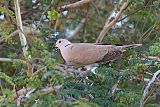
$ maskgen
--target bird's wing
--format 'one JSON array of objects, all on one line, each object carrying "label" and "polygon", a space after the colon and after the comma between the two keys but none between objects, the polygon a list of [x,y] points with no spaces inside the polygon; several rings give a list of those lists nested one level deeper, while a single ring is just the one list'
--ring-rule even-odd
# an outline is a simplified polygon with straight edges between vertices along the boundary
[{"label": "bird's wing", "polygon": [[110,60],[114,60],[114,58],[116,58],[120,56],[121,52],[121,51],[116,49],[114,45],[101,45],[93,44],[85,43],[81,43],[79,44],[74,44],[70,47],[69,51],[71,64],[76,65],[86,65],[95,63],[108,61]]}]

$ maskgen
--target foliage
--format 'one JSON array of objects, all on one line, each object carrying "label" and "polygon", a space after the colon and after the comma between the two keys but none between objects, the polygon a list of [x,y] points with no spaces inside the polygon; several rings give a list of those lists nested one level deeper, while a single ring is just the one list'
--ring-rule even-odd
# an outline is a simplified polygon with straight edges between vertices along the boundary
[{"label": "foliage", "polygon": [[[76,73],[70,76],[56,68],[57,65],[64,62],[60,54],[56,49],[52,49],[53,45],[58,38],[69,38],[73,41],[78,42],[95,42],[95,41],[103,27],[107,17],[113,9],[117,0],[100,0],[89,3],[79,8],[69,9],[65,16],[64,12],[59,10],[59,7],[79,1],[77,0],[64,1],[62,0],[37,0],[35,4],[30,0],[24,0],[20,1],[21,10],[21,14],[23,21],[23,25],[29,27],[37,27],[36,31],[40,33],[25,33],[29,47],[28,52],[30,61],[24,59],[22,51],[22,46],[20,46],[20,41],[17,33],[14,33],[17,29],[14,13],[14,4],[13,0],[0,0],[0,16],[4,15],[4,19],[0,19],[0,42],[2,37],[5,39],[4,43],[0,43],[0,53],[0,58],[12,58],[24,60],[27,63],[15,62],[0,62],[0,106],[17,106],[17,99],[20,97],[15,93],[24,88],[31,88],[36,90],[28,97],[24,96],[21,106],[38,106],[42,107],[46,106],[52,107],[56,106],[61,107],[108,107],[135,107],[140,106],[140,102],[142,98],[144,86],[149,82],[145,80],[150,80],[155,72],[160,69],[160,62],[158,59],[160,57],[160,38],[159,27],[160,29],[159,14],[159,0],[132,0],[123,17],[128,16],[126,19],[119,22],[108,32],[103,40],[104,43],[111,44],[122,44],[143,43],[142,47],[131,49],[126,51],[120,60],[101,65],[93,72],[89,72],[83,77],[79,77]],[[159,85],[153,84],[150,88],[148,97],[145,107],[154,107],[160,105]],[[72,33],[79,24],[83,18],[87,19],[84,25],[80,30],[73,38],[70,38],[70,33]],[[50,92],[42,92],[41,90],[47,87],[53,87],[61,85],[60,89]],[[28,77],[27,73],[30,69],[34,75]],[[149,59],[150,54],[151,55],[157,58],[157,59]],[[156,82],[159,82],[159,76],[158,76]],[[115,93],[113,89],[116,84]]]},{"label": "foliage", "polygon": [[150,54],[157,55],[159,55],[160,51],[160,43],[156,43],[150,47],[149,50],[150,50]]},{"label": "foliage", "polygon": [[14,84],[9,76],[8,77],[5,73],[1,72],[0,73],[0,78],[2,78],[6,80],[6,81],[12,85],[14,85]]},{"label": "foliage", "polygon": [[48,16],[50,20],[55,20],[60,17],[60,15],[57,11],[53,10],[52,11],[48,11]]}]

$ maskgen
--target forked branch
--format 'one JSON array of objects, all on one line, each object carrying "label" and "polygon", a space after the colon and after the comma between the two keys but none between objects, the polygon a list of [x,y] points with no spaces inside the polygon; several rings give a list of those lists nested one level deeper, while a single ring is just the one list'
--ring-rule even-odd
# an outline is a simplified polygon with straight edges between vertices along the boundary
[{"label": "forked branch", "polygon": [[113,15],[117,9],[119,5],[119,3],[120,5],[123,0],[120,0],[119,2],[113,11],[110,16],[107,20],[101,32],[100,33],[100,34],[97,39],[96,42],[96,43],[100,43],[103,39],[106,34],[111,28],[113,26],[114,26],[119,19],[123,14],[125,10],[126,10],[130,3],[129,1],[125,2],[122,7],[121,7],[119,12],[117,13],[115,17],[113,17]]}]

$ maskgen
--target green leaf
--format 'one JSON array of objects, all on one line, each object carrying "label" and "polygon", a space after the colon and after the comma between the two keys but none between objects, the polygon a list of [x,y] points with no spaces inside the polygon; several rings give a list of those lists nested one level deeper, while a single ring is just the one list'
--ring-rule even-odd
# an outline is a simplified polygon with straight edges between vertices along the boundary
[{"label": "green leaf", "polygon": [[59,14],[56,10],[52,10],[47,12],[48,14],[49,19],[51,20],[55,20],[59,18],[60,16],[60,12]]}]

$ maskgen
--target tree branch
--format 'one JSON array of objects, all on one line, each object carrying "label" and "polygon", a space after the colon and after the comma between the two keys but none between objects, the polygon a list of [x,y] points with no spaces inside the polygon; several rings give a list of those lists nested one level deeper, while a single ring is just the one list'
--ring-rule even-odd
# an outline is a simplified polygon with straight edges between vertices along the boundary
[{"label": "tree branch", "polygon": [[77,26],[72,34],[67,37],[68,40],[71,40],[81,29],[84,25],[86,21],[86,19],[84,17],[79,24]]},{"label": "tree branch", "polygon": [[141,101],[141,106],[139,107],[143,107],[145,103],[145,99],[148,93],[148,91],[151,85],[156,79],[156,77],[160,74],[160,70],[156,71],[158,72],[155,72],[152,78],[148,83],[143,92],[143,97]]},{"label": "tree branch", "polygon": [[117,5],[108,19],[105,24],[101,32],[100,33],[100,34],[97,39],[96,42],[96,43],[100,43],[103,39],[105,35],[111,28],[111,27],[115,25],[118,20],[122,15],[129,5],[131,3],[129,1],[125,2],[118,13],[117,13],[115,17],[112,17],[115,12],[116,11],[118,6],[123,0],[120,0],[118,4]]},{"label": "tree branch", "polygon": [[118,20],[117,22],[119,22],[134,14],[140,11],[144,8],[146,8],[144,7],[146,6],[142,7],[138,9],[131,13],[130,13],[124,17]]},{"label": "tree branch", "polygon": [[140,36],[139,43],[142,43],[144,39],[145,39],[149,36],[156,26],[154,25],[152,26],[148,29]]},{"label": "tree branch", "polygon": [[0,58],[0,62],[17,62],[26,63],[24,60],[11,58]]},{"label": "tree branch", "polygon": [[28,46],[27,41],[25,35],[23,33],[22,21],[21,16],[19,2],[18,0],[14,0],[15,8],[15,14],[17,22],[18,30],[20,39],[21,45],[23,48],[22,47],[23,53],[26,59],[27,58],[28,60],[27,55]]},{"label": "tree branch", "polygon": [[[36,35],[40,34],[40,31],[35,29],[31,27],[23,26],[24,33],[23,31],[23,33],[27,35],[32,34],[32,35]],[[12,38],[18,35],[19,31],[17,30],[13,31],[8,37],[4,38],[5,37],[0,37],[0,45],[1,45],[7,41],[8,39],[12,37]]]},{"label": "tree branch", "polygon": [[58,9],[62,12],[67,10],[72,9],[78,8],[84,5],[85,4],[86,4],[92,1],[93,0],[82,0],[71,4],[65,5],[59,8],[61,9]]}]

